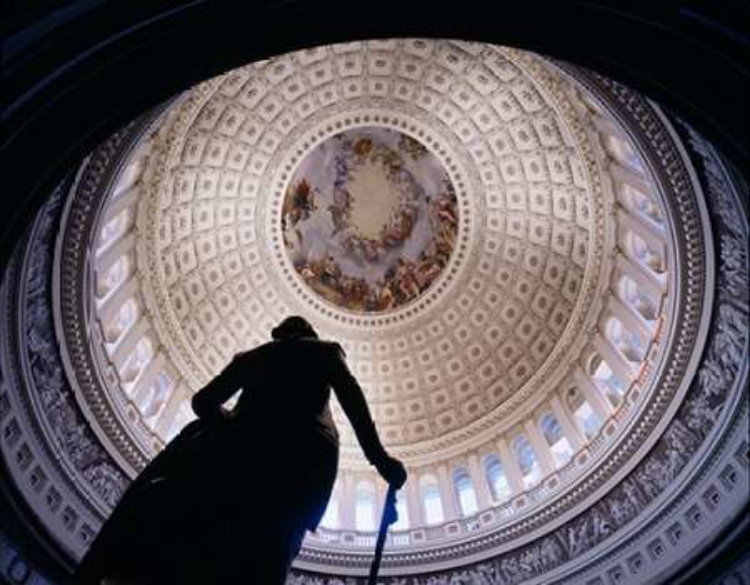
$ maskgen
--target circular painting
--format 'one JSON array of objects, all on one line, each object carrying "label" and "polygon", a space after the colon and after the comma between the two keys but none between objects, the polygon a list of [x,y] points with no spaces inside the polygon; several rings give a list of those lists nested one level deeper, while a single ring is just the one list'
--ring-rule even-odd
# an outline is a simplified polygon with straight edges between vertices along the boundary
[{"label": "circular painting", "polygon": [[308,286],[327,301],[347,310],[370,313],[385,312],[412,302],[425,292],[445,269],[455,245],[458,227],[457,199],[447,173],[437,158],[419,141],[398,131],[379,127],[365,127],[346,131],[330,137],[314,148],[297,167],[288,186],[283,203],[282,226],[286,250],[295,269]]}]

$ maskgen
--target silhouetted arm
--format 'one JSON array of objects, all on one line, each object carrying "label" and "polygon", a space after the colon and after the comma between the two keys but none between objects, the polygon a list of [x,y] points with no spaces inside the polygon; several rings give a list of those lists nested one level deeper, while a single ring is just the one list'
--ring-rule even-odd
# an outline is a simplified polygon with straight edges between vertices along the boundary
[{"label": "silhouetted arm", "polygon": [[380,474],[386,481],[397,489],[403,485],[407,477],[406,471],[402,463],[396,459],[388,455],[381,442],[360,385],[348,369],[343,349],[336,344],[335,351],[331,383],[338,399],[355,432],[359,443],[368,461],[375,466]]},{"label": "silhouetted arm", "polygon": [[193,397],[191,403],[192,409],[199,418],[222,418],[226,413],[222,408],[223,403],[227,401],[241,387],[241,364],[244,353],[235,356],[222,372],[197,393]]},{"label": "silhouetted arm", "polygon": [[337,352],[333,361],[332,384],[335,394],[354,430],[358,441],[368,461],[382,471],[392,461],[381,442],[362,390],[359,384],[350,371],[346,363],[344,353],[340,346],[336,346]]}]

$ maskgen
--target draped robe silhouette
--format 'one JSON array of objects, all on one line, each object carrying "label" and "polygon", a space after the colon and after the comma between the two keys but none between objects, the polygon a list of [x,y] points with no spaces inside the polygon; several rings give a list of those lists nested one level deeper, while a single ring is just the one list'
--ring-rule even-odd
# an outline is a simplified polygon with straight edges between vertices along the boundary
[{"label": "draped robe silhouette", "polygon": [[[77,583],[97,583],[105,575],[115,583],[151,584],[182,583],[247,583],[269,585],[284,582],[288,567],[298,551],[305,532],[317,528],[328,503],[337,471],[339,437],[328,405],[332,387],[368,460],[390,481],[402,484],[406,476],[401,463],[388,456],[381,443],[360,386],[347,367],[343,350],[337,343],[318,340],[313,334],[272,341],[235,357],[226,369],[193,398],[192,406],[198,417],[149,465],[129,489],[82,562]],[[237,406],[229,414],[221,405],[241,389]]]}]

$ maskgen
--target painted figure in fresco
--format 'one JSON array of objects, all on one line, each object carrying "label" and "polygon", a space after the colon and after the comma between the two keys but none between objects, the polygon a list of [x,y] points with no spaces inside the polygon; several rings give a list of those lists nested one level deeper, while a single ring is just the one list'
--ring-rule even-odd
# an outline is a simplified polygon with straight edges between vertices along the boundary
[{"label": "painted figure in fresco", "polygon": [[[303,317],[289,317],[273,330],[271,342],[236,356],[223,372],[192,398],[192,406],[197,418],[147,467],[124,496],[82,563],[74,584],[98,585],[105,576],[113,582],[136,585],[247,583],[267,585],[282,585],[307,530],[315,530],[325,511],[337,473],[338,435],[328,402],[333,389],[366,456],[386,481],[400,489],[407,477],[403,464],[387,454],[380,440],[360,386],[347,367],[343,350],[338,343],[320,340],[312,326]],[[230,411],[221,406],[240,390],[237,406]]]},{"label": "painted figure in fresco", "polygon": [[334,235],[341,231],[345,230],[348,224],[347,220],[350,212],[351,196],[347,190],[342,186],[335,185],[333,189],[333,203],[327,207],[334,227],[332,235]]},{"label": "painted figure in fresco", "polygon": [[452,226],[457,226],[456,205],[455,199],[454,199],[444,195],[437,199],[436,204],[436,208],[438,216],[442,221]]},{"label": "painted figure in fresco", "polygon": [[414,266],[412,262],[399,258],[396,272],[396,276],[400,293],[407,300],[418,296],[420,291],[418,281],[414,272]]},{"label": "painted figure in fresco", "polygon": [[[352,311],[384,311],[412,301],[429,288],[446,266],[454,248],[459,226],[457,200],[451,181],[434,156],[418,141],[408,136],[380,128],[366,133],[343,132],[322,143],[299,169],[286,193],[282,209],[282,225],[285,244],[297,272],[310,287],[328,301]],[[370,187],[354,200],[354,192],[350,192],[351,183],[366,166],[387,182],[390,187],[382,203],[387,206],[387,216],[379,217],[380,225],[368,227],[364,232],[357,223],[356,202],[372,205],[383,193]]]}]

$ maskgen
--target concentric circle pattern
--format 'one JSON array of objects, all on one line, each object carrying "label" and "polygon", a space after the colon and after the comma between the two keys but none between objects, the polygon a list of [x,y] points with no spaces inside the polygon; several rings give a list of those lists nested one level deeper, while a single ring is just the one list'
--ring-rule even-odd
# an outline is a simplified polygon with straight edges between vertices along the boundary
[{"label": "concentric circle pattern", "polygon": [[[459,43],[404,40],[337,45],[289,54],[231,72],[191,90],[168,114],[157,135],[158,148],[147,169],[149,192],[138,208],[143,245],[138,256],[144,293],[159,343],[194,392],[238,351],[264,341],[272,325],[288,313],[305,313],[328,335],[344,342],[352,367],[365,388],[387,444],[408,457],[422,456],[463,441],[516,411],[538,388],[558,376],[580,343],[602,270],[604,206],[598,168],[577,115],[586,108],[564,82],[535,57],[493,47]],[[344,178],[308,169],[336,156],[360,157],[357,169],[343,168]],[[332,245],[342,255],[338,266],[315,264],[330,253]],[[341,202],[330,187],[339,179],[350,189]],[[313,233],[325,217],[328,243]],[[383,165],[388,157],[404,165],[396,174]],[[375,204],[367,199],[374,188],[382,199]]]},{"label": "concentric circle pattern", "polygon": [[388,311],[417,299],[443,271],[453,253],[458,225],[457,202],[452,184],[441,164],[418,140],[392,130],[371,127],[354,129],[334,136],[314,148],[299,165],[287,190],[283,205],[282,228],[288,256],[300,277],[323,298],[344,309],[368,312]]},{"label": "concentric circle pattern", "polygon": [[[198,85],[127,130],[106,174],[93,157],[71,199],[64,226],[69,250],[92,252],[62,256],[60,305],[82,410],[90,411],[105,444],[134,474],[193,416],[189,399],[241,350],[263,343],[279,320],[295,312],[309,318],[323,336],[342,342],[388,450],[405,461],[411,475],[398,501],[403,521],[394,528],[398,558],[416,571],[425,564],[422,550],[449,560],[471,539],[471,549],[485,555],[578,514],[651,449],[685,387],[679,382],[701,313],[703,224],[682,219],[702,217],[690,194],[651,143],[672,144],[643,133],[654,126],[632,112],[653,112],[641,100],[623,111],[621,97],[595,75],[530,54],[494,46],[438,40],[407,39],[334,45],[273,57]],[[349,423],[333,401],[342,439],[340,472],[321,528],[306,539],[302,560],[314,569],[361,566],[372,543],[381,482],[362,456]],[[78,328],[81,314],[91,319],[92,328]]]}]

